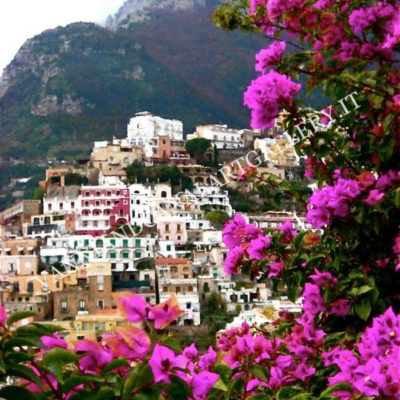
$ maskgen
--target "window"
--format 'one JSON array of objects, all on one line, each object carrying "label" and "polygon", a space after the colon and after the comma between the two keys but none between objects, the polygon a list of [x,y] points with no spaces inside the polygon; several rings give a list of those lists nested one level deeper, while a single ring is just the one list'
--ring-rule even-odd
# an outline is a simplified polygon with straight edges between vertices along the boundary
[{"label": "window", "polygon": [[126,252],[126,251],[122,253],[122,258],[126,258],[124,259],[129,258],[129,252]]},{"label": "window", "polygon": [[166,191],[162,191],[161,193],[161,197],[164,198],[168,197],[167,196],[167,192]]},{"label": "window", "polygon": [[89,245],[89,239],[84,239],[84,247],[88,247]]},{"label": "window", "polygon": [[98,275],[97,278],[97,287],[98,291],[103,291],[104,285],[104,276],[102,275]]},{"label": "window", "polygon": [[169,236],[166,236],[165,239],[168,240],[169,240]]},{"label": "window", "polygon": [[61,311],[65,311],[63,312],[67,311],[67,301],[63,300],[65,301],[61,301]]},{"label": "window", "polygon": [[179,223],[177,226],[177,232],[181,232],[181,226]]},{"label": "window", "polygon": [[191,309],[191,303],[189,302],[190,303],[186,303],[186,309]]},{"label": "window", "polygon": [[9,272],[13,272],[14,270],[14,264],[13,263],[9,263],[8,266],[8,270]]},{"label": "window", "polygon": [[63,210],[63,203],[59,203],[59,209],[62,210]]},{"label": "window", "polygon": [[96,247],[102,248],[103,246],[103,240],[99,239],[97,240],[96,241]]},{"label": "window", "polygon": [[116,252],[110,252],[110,258],[115,259],[116,257]]},{"label": "window", "polygon": [[83,221],[83,227],[88,227],[88,221]]},{"label": "window", "polygon": [[51,211],[52,209],[52,204],[48,204],[48,210]]},{"label": "window", "polygon": [[166,224],[165,227],[165,232],[169,232],[169,224]]},{"label": "window", "polygon": [[100,206],[100,201],[96,201],[95,204],[96,206]]},{"label": "window", "polygon": [[168,292],[168,286],[163,286],[163,292]]},{"label": "window", "polygon": [[176,286],[176,291],[175,289],[176,293],[180,293],[181,289],[180,286]]},{"label": "window", "polygon": [[39,219],[40,218],[36,217],[34,219],[34,226],[38,226],[39,224]]},{"label": "window", "polygon": [[93,221],[93,227],[98,227],[98,221],[94,220],[96,221]]},{"label": "window", "polygon": [[104,301],[102,300],[98,300],[97,303],[97,308],[99,309],[103,309],[104,307]]},{"label": "window", "polygon": [[85,207],[89,207],[89,202],[87,201],[85,201],[84,204]]},{"label": "window", "polygon": [[167,251],[171,251],[171,245],[167,245],[166,248]]},{"label": "window", "polygon": [[51,222],[50,217],[45,217],[44,219],[44,223],[45,225],[49,225]]},{"label": "window", "polygon": [[203,290],[204,292],[208,292],[210,291],[209,287],[209,283],[208,282],[204,282],[203,286]]},{"label": "window", "polygon": [[178,236],[177,239],[179,242],[181,240],[181,236]]},{"label": "window", "polygon": [[85,262],[89,262],[89,253],[84,253],[83,256],[83,261]]},{"label": "window", "polygon": [[128,239],[123,239],[123,247],[126,247],[124,248],[128,247]]},{"label": "window", "polygon": [[135,239],[135,247],[140,247],[141,244],[141,240],[139,239]]},{"label": "window", "polygon": [[100,191],[97,191],[96,194],[97,197],[100,197],[101,195]]},{"label": "window", "polygon": [[116,240],[115,239],[111,239],[110,241],[110,245],[113,247],[117,246],[116,245]]},{"label": "window", "polygon": [[75,202],[71,202],[71,208],[74,208],[75,206]]},{"label": "window", "polygon": [[90,192],[88,190],[85,194],[86,197],[89,197],[90,196]]},{"label": "window", "polygon": [[145,280],[150,280],[150,275],[146,274],[144,277]]},{"label": "window", "polygon": [[141,258],[141,252],[135,252],[135,258]]},{"label": "window", "polygon": [[188,292],[193,292],[193,287],[194,286],[190,285],[188,287]]},{"label": "window", "polygon": [[84,311],[85,309],[85,301],[81,300],[79,302],[79,309],[80,311]]},{"label": "window", "polygon": [[56,288],[59,289],[60,287],[60,283],[58,280],[56,283]]}]

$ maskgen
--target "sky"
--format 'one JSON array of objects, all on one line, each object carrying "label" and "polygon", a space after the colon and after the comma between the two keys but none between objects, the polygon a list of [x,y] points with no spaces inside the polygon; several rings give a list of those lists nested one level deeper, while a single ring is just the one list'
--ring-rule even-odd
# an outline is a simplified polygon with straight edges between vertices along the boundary
[{"label": "sky", "polygon": [[108,15],[115,14],[125,0],[19,0],[1,0],[0,5],[0,76],[3,70],[13,58],[25,41],[47,29],[68,25],[69,23],[82,21],[85,22],[93,22],[103,24]]}]

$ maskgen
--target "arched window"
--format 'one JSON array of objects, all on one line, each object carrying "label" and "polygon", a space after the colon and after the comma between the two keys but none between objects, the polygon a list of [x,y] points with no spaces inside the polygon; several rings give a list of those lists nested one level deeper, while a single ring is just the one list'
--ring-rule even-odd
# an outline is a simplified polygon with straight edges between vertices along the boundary
[{"label": "arched window", "polygon": [[162,191],[161,193],[161,197],[164,198],[168,197],[167,196],[167,192],[166,191]]},{"label": "arched window", "polygon": [[99,248],[103,247],[103,240],[99,239],[97,239],[96,242],[96,247],[100,247]]}]

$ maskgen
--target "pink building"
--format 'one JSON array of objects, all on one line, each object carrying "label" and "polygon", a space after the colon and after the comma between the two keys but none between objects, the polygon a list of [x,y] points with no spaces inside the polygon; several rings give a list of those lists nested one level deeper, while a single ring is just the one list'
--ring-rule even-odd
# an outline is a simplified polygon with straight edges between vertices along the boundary
[{"label": "pink building", "polygon": [[82,186],[80,199],[78,207],[78,217],[76,223],[76,229],[75,233],[79,235],[88,235],[97,236],[109,233],[114,228],[121,224],[125,224],[130,222],[130,197],[129,190],[124,186],[119,187],[91,186]]}]

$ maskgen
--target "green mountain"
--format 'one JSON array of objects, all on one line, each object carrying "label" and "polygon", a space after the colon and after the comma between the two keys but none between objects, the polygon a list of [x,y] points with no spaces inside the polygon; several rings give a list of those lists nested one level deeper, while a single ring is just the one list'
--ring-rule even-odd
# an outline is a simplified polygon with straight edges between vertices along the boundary
[{"label": "green mountain", "polygon": [[[77,157],[88,157],[94,141],[126,136],[126,125],[136,112],[147,111],[165,118],[183,120],[185,133],[191,133],[197,125],[216,123],[244,128],[249,126],[249,112],[243,105],[243,93],[249,83],[256,75],[254,71],[254,54],[263,46],[269,44],[263,38],[237,32],[226,33],[212,24],[211,16],[219,1],[214,0],[127,0],[116,15],[108,20],[108,28],[89,23],[76,23],[44,32],[27,41],[4,71],[0,85],[0,187],[8,183],[10,178],[23,177],[31,173],[31,167],[46,166],[49,159],[70,161]],[[0,207],[11,200],[9,196],[0,199]]]}]

